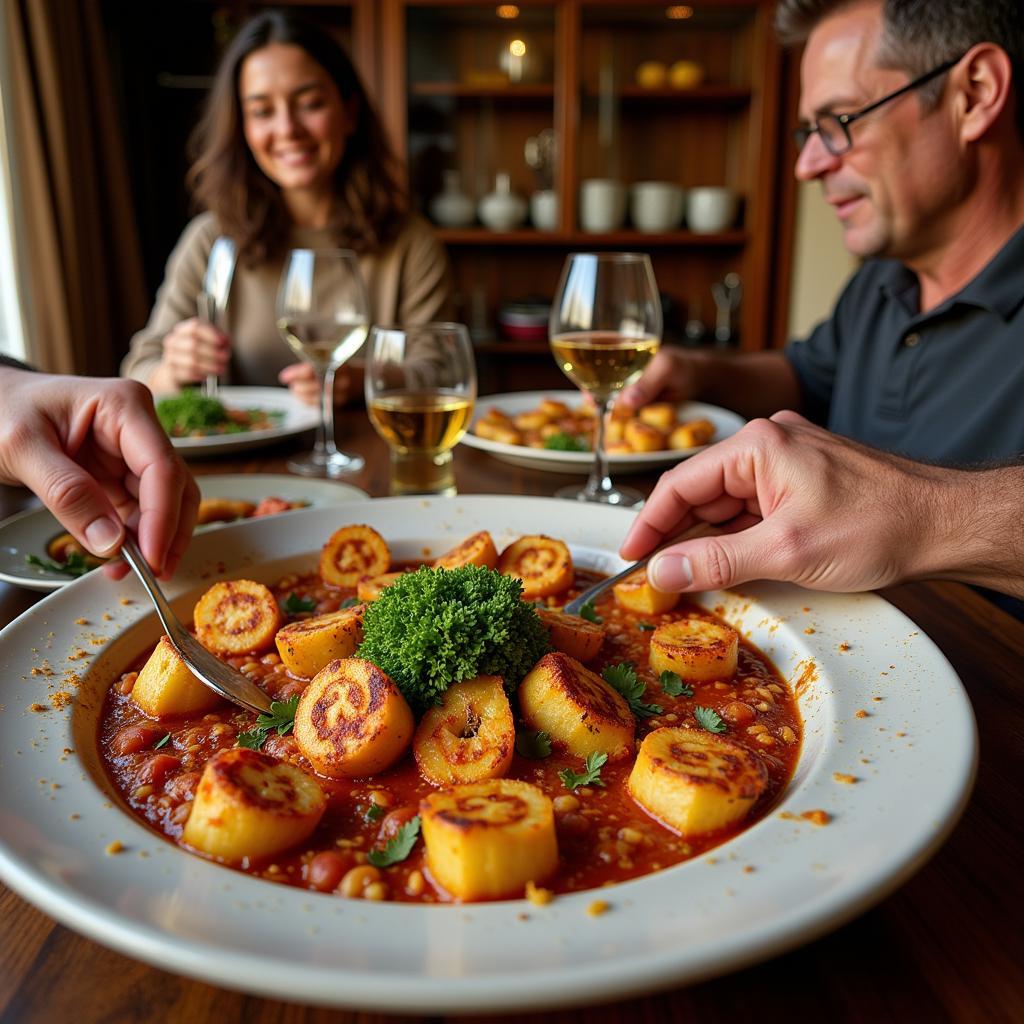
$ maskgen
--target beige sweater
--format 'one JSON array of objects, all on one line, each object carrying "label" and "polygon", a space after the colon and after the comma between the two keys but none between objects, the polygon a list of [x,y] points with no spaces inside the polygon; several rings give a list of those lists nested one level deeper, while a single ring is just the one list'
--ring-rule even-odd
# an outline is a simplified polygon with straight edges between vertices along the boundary
[{"label": "beige sweater", "polygon": [[[445,251],[423,219],[412,216],[402,233],[388,249],[360,257],[360,266],[369,295],[372,324],[422,323],[451,318],[451,274]],[[220,325],[232,340],[232,361],[227,383],[252,386],[277,385],[278,371],[298,360],[281,337],[276,326],[274,305],[284,258],[252,267],[236,266],[225,315]],[[147,325],[133,337],[128,355],[121,364],[121,374],[146,383],[160,362],[164,337],[177,323],[197,315],[197,296],[201,290],[208,254],[218,232],[214,215],[205,212],[188,224],[168,261],[166,273]],[[289,246],[304,248],[336,248],[328,230],[295,228]]]}]

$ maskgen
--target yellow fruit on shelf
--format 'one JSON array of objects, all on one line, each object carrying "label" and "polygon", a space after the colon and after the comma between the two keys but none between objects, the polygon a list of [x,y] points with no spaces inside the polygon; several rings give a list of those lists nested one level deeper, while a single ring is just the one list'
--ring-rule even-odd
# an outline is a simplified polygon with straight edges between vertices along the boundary
[{"label": "yellow fruit on shelf", "polygon": [[498,555],[492,538],[488,531],[480,531],[468,537],[436,560],[432,567],[451,569],[471,565],[495,569],[498,563]]},{"label": "yellow fruit on shelf", "polygon": [[543,656],[520,683],[518,695],[522,718],[529,728],[546,732],[554,744],[583,759],[595,752],[606,753],[612,761],[625,756],[633,750],[635,720],[625,699],[599,676],[568,655],[559,651]]},{"label": "yellow fruit on shelf", "polygon": [[517,577],[523,581],[523,596],[529,598],[547,596],[564,592],[572,585],[574,574],[572,558],[568,548],[564,542],[541,535],[528,535],[520,538],[504,549],[498,563],[499,572]]},{"label": "yellow fruit on shelf", "polygon": [[283,664],[292,674],[304,678],[312,678],[329,662],[353,655],[362,641],[362,618],[366,608],[365,603],[316,617],[291,623],[281,628],[275,636],[275,643]]},{"label": "yellow fruit on shelf", "polygon": [[363,777],[385,770],[405,752],[413,733],[414,721],[408,703],[389,677],[369,661],[357,657],[331,661],[313,678],[300,698],[295,717],[293,734],[300,750],[320,774],[333,778]]},{"label": "yellow fruit on shelf", "polygon": [[340,587],[354,587],[361,579],[383,575],[389,570],[391,558],[387,544],[377,531],[366,525],[350,525],[341,528],[334,533],[322,550],[319,563],[320,575],[327,584]]},{"label": "yellow fruit on shelf", "polygon": [[663,62],[653,60],[640,63],[635,72],[635,78],[638,85],[644,88],[658,88],[664,86],[667,79],[667,67]]},{"label": "yellow fruit on shelf", "polygon": [[237,747],[218,751],[207,762],[197,787],[190,814],[182,834],[183,843],[218,859],[232,863],[274,855],[290,848],[308,837],[316,827],[326,807],[325,796],[316,781],[297,767],[255,750]]},{"label": "yellow fruit on shelf", "polygon": [[737,672],[739,637],[737,632],[727,625],[709,620],[693,617],[659,626],[652,634],[649,655],[649,666],[656,672],[673,671],[686,680],[699,682],[731,678]]},{"label": "yellow fruit on shelf", "polygon": [[197,638],[207,649],[217,654],[230,655],[262,652],[273,646],[274,638],[284,619],[273,593],[263,584],[249,580],[235,580],[216,583],[197,602],[193,614]]},{"label": "yellow fruit on shelf", "polygon": [[628,781],[628,790],[635,802],[655,818],[686,838],[718,830],[742,820],[767,786],[767,771],[761,758],[755,753],[715,734],[684,728],[659,728],[648,734],[642,742]]},{"label": "yellow fruit on shelf", "polygon": [[554,873],[559,862],[552,801],[538,788],[520,780],[496,779],[459,786],[428,795],[419,805],[428,868],[433,879],[453,897],[464,902],[522,895],[527,882],[540,883]]},{"label": "yellow fruit on shelf", "polygon": [[680,89],[689,89],[697,87],[704,81],[704,69],[702,65],[694,61],[680,60],[673,63],[668,70],[668,81],[673,88]]},{"label": "yellow fruit on shelf", "polygon": [[474,782],[503,777],[512,763],[515,741],[515,727],[510,705],[499,676],[482,676],[454,684],[445,691],[441,704],[428,710],[418,726],[413,741],[413,753],[421,774],[427,781],[439,786]]},{"label": "yellow fruit on shelf", "polygon": [[641,569],[613,587],[613,594],[618,605],[627,610],[644,614],[661,614],[674,608],[680,599],[680,595],[660,591],[654,588],[647,579],[645,570]]},{"label": "yellow fruit on shelf", "polygon": [[603,626],[574,615],[551,609],[538,609],[538,616],[549,631],[552,647],[582,662],[590,660],[599,653],[605,639],[605,630]]},{"label": "yellow fruit on shelf", "polygon": [[163,716],[190,713],[212,709],[220,704],[222,699],[191,673],[165,635],[161,637],[137,678],[131,692],[131,700],[148,716],[156,718]]}]

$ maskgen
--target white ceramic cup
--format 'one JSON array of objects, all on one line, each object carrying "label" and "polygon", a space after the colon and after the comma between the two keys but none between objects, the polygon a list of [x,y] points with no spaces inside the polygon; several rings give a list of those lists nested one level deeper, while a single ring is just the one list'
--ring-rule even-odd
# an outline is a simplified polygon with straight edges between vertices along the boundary
[{"label": "white ceramic cup", "polygon": [[684,209],[684,192],[680,187],[669,182],[650,181],[633,184],[631,191],[630,216],[634,227],[640,232],[655,233],[670,231],[678,228],[682,220]]},{"label": "white ceramic cup", "polygon": [[620,228],[625,217],[626,197],[625,189],[620,182],[610,179],[587,179],[582,182],[580,188],[580,222],[582,231],[600,233],[615,231]]},{"label": "white ceramic cup", "polygon": [[691,231],[701,234],[725,231],[734,225],[738,210],[739,196],[731,188],[716,186],[704,186],[689,189],[686,198],[686,215],[687,223]]},{"label": "white ceramic cup", "polygon": [[558,225],[558,201],[557,194],[553,189],[535,191],[530,198],[530,214],[532,222],[535,228],[542,231],[555,231]]}]

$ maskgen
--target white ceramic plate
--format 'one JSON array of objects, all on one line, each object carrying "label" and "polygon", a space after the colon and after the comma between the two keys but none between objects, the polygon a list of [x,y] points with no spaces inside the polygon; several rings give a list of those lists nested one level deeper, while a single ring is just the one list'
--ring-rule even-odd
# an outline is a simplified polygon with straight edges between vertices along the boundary
[{"label": "white ceramic plate", "polygon": [[[148,650],[159,632],[140,585],[95,574],[46,598],[0,634],[0,675],[5,681],[0,727],[0,773],[5,788],[0,820],[0,878],[46,913],[103,944],[171,971],[280,999],[405,1013],[500,1012],[609,1000],[662,987],[676,987],[774,955],[813,938],[869,907],[914,873],[942,843],[966,804],[976,761],[976,730],[966,694],[939,650],[904,615],[874,595],[836,596],[769,584],[703,596],[767,653],[796,690],[806,730],[794,781],[770,815],[708,856],[599,892],[611,908],[599,918],[587,914],[593,891],[561,896],[544,908],[518,900],[465,906],[380,904],[322,895],[257,880],[183,852],[124,811],[98,765],[96,723],[103,693],[130,660]],[[170,592],[178,612],[187,616],[197,596],[224,572],[270,582],[291,569],[313,567],[321,541],[346,520],[375,524],[400,559],[441,551],[477,529],[490,528],[498,545],[537,529],[567,540],[578,563],[608,572],[622,565],[614,553],[633,515],[625,510],[535,498],[467,497],[450,499],[393,499],[237,524],[196,539]],[[72,707],[36,713],[30,707],[60,689],[75,694]],[[797,817],[808,810],[827,810],[832,822],[818,827]],[[835,772],[856,776],[855,785],[836,782]],[[119,855],[104,853],[113,840],[125,844]],[[79,686],[68,685],[66,671],[81,677]],[[66,660],[77,649],[89,652],[82,660]]]},{"label": "white ceramic plate", "polygon": [[[46,508],[38,507],[17,514],[0,523],[0,580],[33,590],[50,591],[69,585],[75,579],[28,563],[25,556],[32,554],[47,560],[47,543],[65,530]],[[353,486],[333,481],[273,474],[200,475],[197,479],[203,498],[220,497],[257,503],[265,497],[274,496],[290,501],[304,500],[313,507],[369,499],[365,492]],[[197,528],[202,531],[223,527],[224,523],[213,523]]]},{"label": "white ceramic plate", "polygon": [[257,408],[280,412],[282,416],[278,425],[268,429],[245,431],[233,434],[220,434],[201,437],[171,438],[172,445],[184,457],[224,454],[266,445],[315,428],[319,422],[319,410],[299,402],[286,388],[272,387],[243,387],[221,386],[217,397],[227,407],[237,409]]},{"label": "white ceramic plate", "polygon": [[[575,408],[585,401],[579,391],[535,391],[479,396],[469,430],[460,443],[488,452],[500,460],[522,467],[562,473],[589,474],[595,461],[592,452],[569,452],[540,449],[502,443],[478,436],[474,432],[477,420],[483,417],[489,408],[495,407],[512,416],[536,409],[543,398],[552,398]],[[610,456],[610,467],[617,474],[648,471],[669,466],[702,450],[705,446],[697,446],[690,449]],[[714,405],[690,401],[678,407],[680,421],[701,418],[709,419],[716,427],[715,442],[738,432],[746,421],[737,414]]]}]

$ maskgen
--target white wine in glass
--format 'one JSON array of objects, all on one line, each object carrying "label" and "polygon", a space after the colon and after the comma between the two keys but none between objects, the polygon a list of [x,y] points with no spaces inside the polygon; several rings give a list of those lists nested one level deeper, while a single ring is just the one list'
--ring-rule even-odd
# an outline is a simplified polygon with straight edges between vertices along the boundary
[{"label": "white wine in glass", "polygon": [[568,255],[550,316],[550,345],[558,366],[574,384],[594,398],[598,412],[594,466],[586,486],[562,488],[555,496],[628,507],[642,503],[644,495],[632,489],[614,487],[610,478],[604,440],[606,417],[619,390],[638,378],[661,344],[662,321],[660,299],[648,255],[636,253],[580,253]]},{"label": "white wine in glass", "polygon": [[391,494],[456,494],[452,450],[466,432],[476,397],[475,363],[467,329],[461,324],[437,323],[404,327],[375,327],[371,330],[365,377],[366,406],[374,428],[388,445],[391,453]]},{"label": "white wine in glass", "polygon": [[359,472],[365,463],[361,456],[340,451],[336,446],[334,436],[334,378],[337,368],[349,360],[365,342],[369,327],[369,303],[355,254],[347,250],[323,250],[293,249],[286,258],[277,299],[277,326],[284,340],[294,352],[312,366],[321,388],[321,419],[313,452],[288,461],[288,468],[303,475],[333,477]]}]

